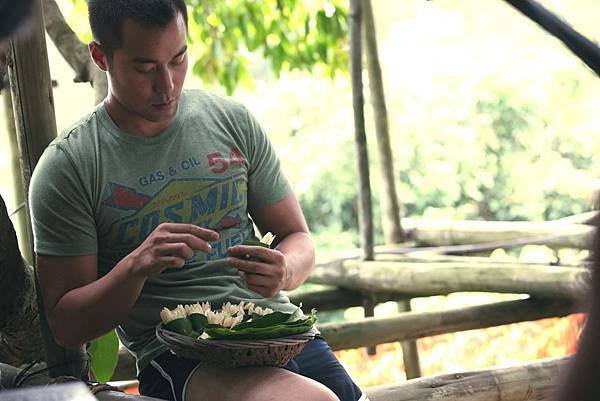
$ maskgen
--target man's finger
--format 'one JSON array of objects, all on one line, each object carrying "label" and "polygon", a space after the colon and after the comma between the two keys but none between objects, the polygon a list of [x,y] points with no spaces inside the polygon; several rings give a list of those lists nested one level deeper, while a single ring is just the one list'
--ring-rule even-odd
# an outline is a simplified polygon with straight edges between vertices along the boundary
[{"label": "man's finger", "polygon": [[169,243],[184,243],[188,245],[191,249],[196,250],[200,250],[208,253],[212,251],[212,248],[210,244],[204,240],[197,237],[197,236],[187,233],[178,233],[176,234],[172,234],[165,240]]},{"label": "man's finger", "polygon": [[231,257],[227,259],[229,265],[247,273],[265,275],[266,271],[266,267],[265,264],[260,262],[247,260],[235,257]]},{"label": "man's finger", "polygon": [[273,250],[265,247],[257,246],[241,245],[237,245],[227,249],[228,255],[233,257],[242,258],[248,255],[252,256],[265,261],[269,261],[272,260]]},{"label": "man's finger", "polygon": [[209,241],[214,241],[219,239],[219,233],[213,230],[207,229],[193,224],[179,223],[164,223],[160,225],[166,230],[173,233],[184,233],[191,234],[199,238]]},{"label": "man's finger", "polygon": [[241,271],[239,273],[242,278],[243,278],[247,285],[260,286],[267,288],[272,287],[272,280],[270,280],[268,276],[258,274],[254,274]]},{"label": "man's finger", "polygon": [[163,244],[158,251],[158,255],[165,256],[173,256],[181,258],[184,260],[187,260],[193,257],[194,253],[193,248],[189,246],[184,242],[178,242],[176,243],[171,243]]}]

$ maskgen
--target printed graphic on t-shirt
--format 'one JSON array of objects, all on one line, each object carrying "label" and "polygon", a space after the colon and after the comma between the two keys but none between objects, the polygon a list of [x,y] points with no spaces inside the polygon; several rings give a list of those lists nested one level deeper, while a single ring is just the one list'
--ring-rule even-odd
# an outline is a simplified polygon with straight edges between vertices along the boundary
[{"label": "printed graphic on t-shirt", "polygon": [[239,227],[240,233],[226,239],[227,244],[215,244],[212,255],[208,255],[198,252],[193,261],[206,260],[224,256],[227,247],[243,241],[241,224],[246,212],[247,183],[245,173],[241,173],[226,177],[171,178],[157,193],[143,193],[133,188],[114,182],[109,183],[110,195],[101,203],[105,206],[129,212],[113,223],[108,234],[109,246],[114,250],[130,250],[137,246],[160,224],[165,222],[182,223],[189,223],[219,231]]}]

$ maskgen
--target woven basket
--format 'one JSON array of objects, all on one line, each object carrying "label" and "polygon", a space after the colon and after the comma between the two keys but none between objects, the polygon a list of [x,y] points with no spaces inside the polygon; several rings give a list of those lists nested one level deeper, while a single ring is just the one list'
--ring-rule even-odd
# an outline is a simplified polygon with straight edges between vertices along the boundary
[{"label": "woven basket", "polygon": [[318,332],[314,327],[304,333],[271,339],[257,340],[231,340],[195,339],[164,329],[160,323],[156,329],[156,335],[159,341],[165,345],[175,354],[179,356],[198,360],[204,365],[224,367],[263,366],[282,366],[295,356],[302,351],[307,342],[313,339]]}]

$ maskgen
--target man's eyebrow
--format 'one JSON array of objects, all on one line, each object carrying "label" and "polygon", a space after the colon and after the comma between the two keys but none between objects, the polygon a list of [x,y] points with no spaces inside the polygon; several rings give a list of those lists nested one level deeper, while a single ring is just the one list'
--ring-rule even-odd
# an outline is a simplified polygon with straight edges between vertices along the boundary
[{"label": "man's eyebrow", "polygon": [[[131,60],[135,63],[144,64],[149,64],[158,63],[158,60],[142,57],[137,56],[139,57],[135,57]],[[172,58],[176,58],[184,54],[187,50],[187,45],[186,45]]]}]

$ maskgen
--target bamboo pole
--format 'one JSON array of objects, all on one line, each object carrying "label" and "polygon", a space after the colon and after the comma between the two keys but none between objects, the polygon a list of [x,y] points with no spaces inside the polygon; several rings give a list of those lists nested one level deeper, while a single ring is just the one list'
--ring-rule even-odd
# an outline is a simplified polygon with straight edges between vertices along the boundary
[{"label": "bamboo pole", "polygon": [[370,388],[365,391],[371,401],[432,401],[436,400],[451,401],[522,401],[526,400],[549,401],[554,399],[558,386],[565,375],[570,363],[570,357],[550,359],[504,368],[445,374],[413,380],[403,384]]},{"label": "bamboo pole", "polygon": [[375,123],[376,141],[379,158],[379,166],[383,189],[380,195],[382,214],[381,220],[384,234],[385,243],[398,243],[403,241],[403,232],[400,219],[400,207],[397,194],[395,174],[388,120],[388,116],[381,67],[379,60],[375,19],[371,0],[362,0],[364,29],[364,44],[369,78],[370,94]]},{"label": "bamboo pole", "polygon": [[364,260],[370,260],[374,259],[374,250],[372,204],[371,190],[369,173],[370,169],[367,148],[367,141],[365,129],[364,110],[364,100],[362,76],[362,61],[361,28],[362,13],[361,0],[350,0],[349,22],[350,26],[350,69],[352,80],[352,90],[354,121],[355,139],[357,155],[359,182],[359,221],[361,244]]},{"label": "bamboo pole", "polygon": [[[380,196],[380,200],[382,211],[382,222],[385,244],[398,243],[403,240],[404,235],[400,221],[400,208],[395,184],[394,167],[389,130],[387,110],[381,67],[379,59],[374,13],[371,0],[362,0],[363,12],[364,42],[371,95],[371,103],[375,118],[375,130],[377,139],[376,143],[380,160],[379,164],[383,190]],[[420,376],[419,356],[416,342],[402,342],[403,357],[407,378],[415,378]],[[398,302],[399,311],[410,311],[410,300]],[[368,302],[364,307],[370,306],[375,307]]]},{"label": "bamboo pole", "polygon": [[[471,244],[488,243],[511,240],[520,240],[511,246],[530,244],[537,244],[555,247],[569,247],[583,249],[590,249],[594,231],[594,227],[583,224],[574,224],[557,221],[543,222],[528,222],[524,221],[518,222],[496,221],[446,221],[404,218],[403,223],[404,228],[419,244],[428,245],[442,245]],[[494,248],[499,248],[512,245],[499,243]]]},{"label": "bamboo pole", "polygon": [[[359,227],[363,260],[374,260],[374,243],[371,186],[370,185],[370,173],[364,115],[364,98],[362,76],[362,42],[361,38],[362,18],[362,0],[350,0],[349,16],[350,36],[350,69],[352,85],[353,110],[358,173],[359,179]],[[374,315],[374,308],[370,294],[365,294],[363,304],[366,317]],[[375,348],[368,348],[368,355],[375,355]]]},{"label": "bamboo pole", "polygon": [[19,156],[16,128],[14,118],[12,97],[11,92],[7,90],[2,92],[6,125],[6,136],[9,149],[8,150],[11,158],[13,182],[13,186],[15,211],[16,216],[13,221],[15,221],[15,229],[20,247],[19,248],[23,257],[29,266],[33,266],[32,244],[30,242],[25,196]]},{"label": "bamboo pole", "polygon": [[320,332],[328,341],[333,350],[338,350],[355,348],[378,344],[416,339],[443,334],[467,330],[478,329],[526,321],[530,321],[553,317],[562,317],[582,310],[580,304],[574,301],[567,300],[529,299],[505,301],[481,305],[429,312],[411,312],[401,313],[395,317],[381,318],[368,318],[358,321],[335,322],[318,325]]},{"label": "bamboo pole", "polygon": [[[28,191],[31,175],[41,155],[46,147],[56,135],[56,124],[54,110],[54,102],[49,68],[41,0],[34,1],[30,34],[16,41],[12,40],[12,61],[9,71],[13,102],[14,115],[16,124],[26,204],[28,196]],[[83,347],[77,350],[68,350],[61,347],[56,344],[46,322],[40,297],[38,296],[39,307],[47,361],[52,376],[69,375],[79,377],[86,377]],[[33,245],[31,229],[28,224],[29,239]],[[27,203],[27,214],[29,222],[29,208]]]},{"label": "bamboo pole", "polygon": [[472,264],[464,262],[433,263],[421,262],[368,261],[346,260],[342,262],[316,266],[309,277],[309,282],[317,284],[334,285],[354,290],[393,293],[417,296],[441,295],[456,292],[486,292],[528,294],[535,296],[580,299],[586,294],[590,274],[588,270],[577,267],[568,267],[531,264],[476,263]]}]

